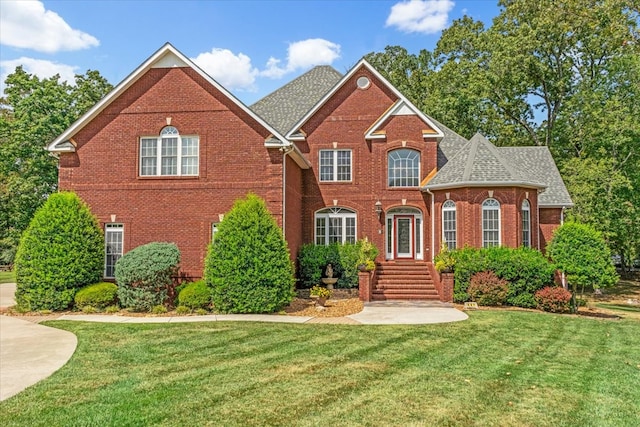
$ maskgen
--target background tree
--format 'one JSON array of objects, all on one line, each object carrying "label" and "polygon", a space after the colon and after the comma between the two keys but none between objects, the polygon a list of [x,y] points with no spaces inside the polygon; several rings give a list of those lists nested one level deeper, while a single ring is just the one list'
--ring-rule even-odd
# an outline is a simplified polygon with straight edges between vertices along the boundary
[{"label": "background tree", "polygon": [[87,285],[99,282],[102,277],[104,262],[104,237],[97,220],[86,205],[75,193],[63,192],[52,194],[42,207],[38,209],[21,239],[15,259],[16,281],[17,281],[16,298],[19,307],[25,310],[63,310],[70,306],[77,290]]},{"label": "background tree", "polygon": [[214,244],[210,245],[205,264],[205,281],[212,289],[212,299],[216,310],[223,312],[246,313],[267,313],[276,311],[290,303],[293,297],[294,275],[293,265],[289,257],[288,247],[280,229],[270,214],[263,200],[251,193],[246,199],[236,201],[233,208],[219,225]]},{"label": "background tree", "polygon": [[547,251],[556,267],[566,275],[566,281],[571,287],[573,296],[572,303],[574,312],[576,308],[576,295],[579,287],[583,294],[585,286],[591,286],[595,289],[612,286],[619,280],[611,260],[611,254],[601,234],[590,225],[573,222],[567,222],[558,228],[554,233],[551,241],[548,246]]},{"label": "background tree", "polygon": [[89,71],[84,75],[76,75],[74,86],[60,81],[58,75],[42,80],[24,71],[20,66],[6,78],[5,98],[0,98],[0,263],[12,263],[21,233],[26,229],[35,212],[57,188],[57,160],[45,150],[46,145],[111,90],[112,86],[96,71]]},{"label": "background tree", "polygon": [[[625,260],[640,255],[640,227],[630,227],[621,215],[637,214],[640,204],[640,100],[640,38],[639,31],[640,3],[636,0],[569,0],[561,2],[542,0],[500,0],[500,13],[489,28],[467,16],[456,21],[444,31],[433,52],[421,51],[416,56],[393,46],[380,53],[371,53],[367,57],[380,71],[420,108],[467,138],[479,130],[497,145],[547,145],[554,156],[576,205],[577,217],[596,226],[616,251],[623,251]],[[609,174],[619,185],[611,191],[612,197],[581,197],[580,181],[570,179],[577,167],[594,183],[599,173]],[[594,213],[613,212],[618,217],[602,222]],[[614,240],[616,236],[626,236],[624,242]],[[589,169],[590,161],[599,166],[593,170]],[[420,82],[416,88],[411,82]]]}]

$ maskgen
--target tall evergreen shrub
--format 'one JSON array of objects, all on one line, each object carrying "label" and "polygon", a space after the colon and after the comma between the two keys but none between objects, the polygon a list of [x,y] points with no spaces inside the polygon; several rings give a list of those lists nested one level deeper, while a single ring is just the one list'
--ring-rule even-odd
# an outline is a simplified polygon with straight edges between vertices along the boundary
[{"label": "tall evergreen shrub", "polygon": [[91,213],[88,207],[75,193],[63,192],[51,195],[42,207],[38,209],[21,239],[15,259],[16,279],[17,283],[16,300],[19,306],[26,310],[63,310],[70,306],[77,290],[87,285],[99,282],[102,277],[104,265],[104,237],[97,220]]},{"label": "tall evergreen shrub", "polygon": [[277,311],[291,302],[293,297],[294,275],[293,265],[290,260],[287,244],[283,237],[282,232],[270,214],[263,200],[256,195],[250,194],[245,199],[236,201],[233,208],[219,225],[214,244],[209,247],[205,268],[205,278],[207,285],[212,288],[212,297],[215,309],[222,312],[245,313],[264,313]]}]

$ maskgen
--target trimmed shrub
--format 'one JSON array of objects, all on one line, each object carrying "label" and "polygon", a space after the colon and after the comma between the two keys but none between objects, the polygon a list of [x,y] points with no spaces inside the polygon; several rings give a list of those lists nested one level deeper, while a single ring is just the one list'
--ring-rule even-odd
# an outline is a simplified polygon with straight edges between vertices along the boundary
[{"label": "trimmed shrub", "polygon": [[250,194],[245,199],[236,201],[232,209],[219,225],[214,243],[210,245],[205,263],[205,281],[212,290],[212,300],[216,309],[222,312],[247,313],[265,313],[277,311],[291,302],[294,295],[294,272],[287,245],[280,229],[266,207],[265,202],[256,195]]},{"label": "trimmed shrub", "polygon": [[101,280],[104,266],[104,237],[97,220],[91,213],[88,207],[76,194],[68,192],[52,194],[36,213],[21,238],[15,260],[16,282],[16,300],[19,307],[25,311],[48,310],[64,310],[70,306],[78,289]]},{"label": "trimmed shrub", "polygon": [[533,309],[536,305],[534,295],[537,290],[553,284],[555,268],[540,252],[534,249],[520,247],[516,249],[504,247],[492,247],[490,248],[466,248],[452,251],[452,255],[456,261],[454,273],[454,302],[464,302],[470,300],[467,291],[472,275],[484,271],[493,271],[498,278],[505,280],[509,283],[506,304]]},{"label": "trimmed shrub", "polygon": [[155,306],[164,304],[167,298],[169,289],[173,284],[173,277],[177,274],[180,257],[180,252],[176,245],[172,243],[153,242],[138,247],[124,254],[117,262],[115,268],[115,275],[118,288],[118,297],[122,307],[138,311],[151,311]]},{"label": "trimmed shrub", "polygon": [[184,306],[190,309],[207,308],[211,305],[211,289],[206,284],[204,280],[193,282],[188,284],[182,289],[178,295],[178,302],[179,306]]},{"label": "trimmed shrub", "polygon": [[310,288],[321,283],[321,278],[325,277],[325,271],[327,264],[332,264],[334,276],[338,278],[336,288],[353,288],[358,286],[358,264],[367,264],[367,261],[373,262],[378,254],[378,249],[366,238],[353,243],[324,245],[306,244],[299,249],[298,259],[300,282],[304,288]]},{"label": "trimmed shrub", "polygon": [[117,294],[118,288],[115,284],[106,282],[101,282],[96,284],[87,286],[79,290],[74,297],[76,307],[82,309],[86,306],[91,306],[99,309],[103,309],[109,306],[117,304]]},{"label": "trimmed shrub", "polygon": [[508,281],[498,278],[494,272],[490,271],[485,271],[473,275],[470,281],[470,284],[467,291],[472,301],[474,301],[483,306],[491,306],[502,305],[506,300],[508,289]]},{"label": "trimmed shrub", "polygon": [[535,299],[538,309],[545,311],[557,313],[568,312],[570,308],[571,293],[562,287],[554,286],[546,287],[536,292]]},{"label": "trimmed shrub", "polygon": [[601,233],[597,231],[590,225],[573,222],[567,222],[555,230],[551,241],[548,246],[547,251],[559,270],[563,271],[566,275],[567,283],[571,286],[574,298],[573,303],[573,309],[576,309],[575,297],[579,286],[584,292],[584,287],[592,285],[595,290],[604,287],[613,286],[619,279],[611,259],[610,251]]}]

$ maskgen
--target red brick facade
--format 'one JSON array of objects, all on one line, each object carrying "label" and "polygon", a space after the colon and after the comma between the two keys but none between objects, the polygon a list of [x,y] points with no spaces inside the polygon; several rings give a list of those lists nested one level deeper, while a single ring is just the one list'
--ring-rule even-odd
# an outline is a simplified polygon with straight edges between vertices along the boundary
[{"label": "red brick facade", "polygon": [[[531,216],[531,247],[543,249],[560,220],[561,209],[538,209],[538,189],[519,187],[459,188],[429,192],[420,189],[438,169],[438,129],[409,106],[397,114],[389,114],[402,99],[369,68],[362,66],[350,73],[322,104],[300,124],[300,132],[305,138],[295,140],[295,147],[265,144],[276,132],[240,104],[221,91],[191,66],[149,68],[67,138],[74,146],[73,152],[60,152],[60,190],[73,190],[86,202],[102,224],[122,224],[124,231],[124,252],[151,241],[169,241],[177,244],[182,254],[181,268],[186,275],[200,278],[213,224],[220,221],[236,200],[252,192],[265,199],[269,209],[284,232],[294,260],[301,245],[315,241],[317,212],[326,208],[341,207],[356,214],[356,239],[368,238],[380,249],[378,263],[388,263],[386,280],[391,283],[399,268],[394,261],[417,262],[440,300],[452,301],[452,283],[443,283],[430,262],[440,246],[442,237],[442,204],[449,199],[456,203],[458,245],[482,246],[482,202],[490,197],[500,202],[500,244],[513,247],[522,246],[522,200],[529,200]],[[199,137],[199,172],[197,176],[152,177],[140,176],[141,137],[156,137],[167,124],[176,127],[182,135]],[[419,183],[408,187],[390,187],[388,181],[389,154],[400,149],[409,149],[419,154]],[[322,182],[319,177],[320,150],[351,150],[351,181]],[[361,293],[366,300],[373,298],[378,274],[361,273],[361,279],[367,282]],[[293,148],[311,164],[307,169],[291,156]],[[367,77],[371,84],[364,88],[358,86],[356,80]]]}]

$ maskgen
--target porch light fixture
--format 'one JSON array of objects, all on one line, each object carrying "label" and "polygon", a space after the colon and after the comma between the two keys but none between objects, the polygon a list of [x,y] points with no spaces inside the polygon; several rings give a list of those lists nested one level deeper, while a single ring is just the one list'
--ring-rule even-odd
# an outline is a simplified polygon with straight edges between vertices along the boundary
[{"label": "porch light fixture", "polygon": [[375,212],[377,214],[379,221],[383,210],[382,209],[382,204],[380,200],[379,200],[374,204]]}]

